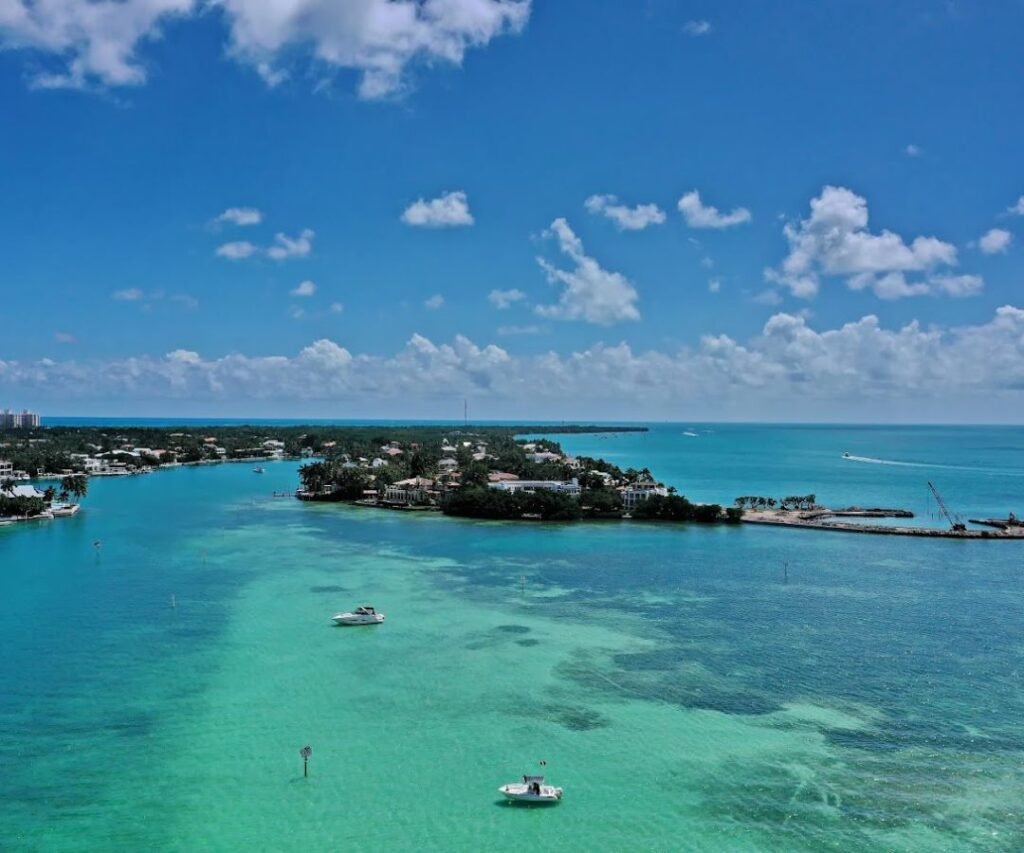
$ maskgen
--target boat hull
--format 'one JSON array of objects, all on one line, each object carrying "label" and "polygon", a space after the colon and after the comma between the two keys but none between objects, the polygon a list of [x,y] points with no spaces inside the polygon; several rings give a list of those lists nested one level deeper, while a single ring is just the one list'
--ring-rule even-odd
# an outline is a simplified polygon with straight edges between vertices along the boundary
[{"label": "boat hull", "polygon": [[333,618],[334,624],[341,626],[355,626],[378,625],[384,622],[384,617],[381,613],[373,616],[364,616],[352,614],[339,614]]},{"label": "boat hull", "polygon": [[554,804],[560,802],[562,797],[562,789],[550,786],[542,786],[540,795],[536,793],[523,784],[511,784],[502,786],[498,789],[508,801],[513,802],[536,804]]}]

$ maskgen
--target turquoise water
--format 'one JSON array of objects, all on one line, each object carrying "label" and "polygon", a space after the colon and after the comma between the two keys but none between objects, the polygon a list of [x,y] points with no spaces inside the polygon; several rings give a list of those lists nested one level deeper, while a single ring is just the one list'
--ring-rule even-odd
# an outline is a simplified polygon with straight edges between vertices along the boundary
[{"label": "turquoise water", "polygon": [[[92,481],[85,510],[76,518],[0,530],[0,850],[156,849],[623,850],[1017,850],[1024,846],[1024,691],[1020,675],[1024,613],[1020,584],[1023,543],[908,540],[777,529],[670,527],[640,524],[516,525],[308,504],[269,496],[295,485],[294,463],[276,463],[258,477],[245,464],[179,469],[145,477]],[[814,492],[827,503],[883,503],[927,510],[924,480],[933,479],[954,509],[975,515],[1024,510],[1024,431],[1006,429],[683,426],[638,435],[561,437],[565,448],[644,466],[696,499],[730,500],[737,494]],[[496,786],[535,769],[540,758],[566,797],[555,809],[517,809],[500,804]],[[378,629],[336,629],[328,617],[365,600],[389,615]],[[299,747],[311,744],[310,778],[303,779]],[[842,461],[841,452],[911,465]]]},{"label": "turquoise water", "polygon": [[1008,427],[809,426],[658,424],[648,432],[576,436],[551,436],[573,453],[605,458],[621,467],[650,467],[655,475],[694,500],[731,504],[738,495],[773,496],[816,494],[820,503],[837,507],[853,505],[909,508],[917,514],[916,524],[945,526],[926,485],[931,480],[939,489],[952,511],[967,517],[1005,517],[1010,510],[1024,515],[1024,428]]}]

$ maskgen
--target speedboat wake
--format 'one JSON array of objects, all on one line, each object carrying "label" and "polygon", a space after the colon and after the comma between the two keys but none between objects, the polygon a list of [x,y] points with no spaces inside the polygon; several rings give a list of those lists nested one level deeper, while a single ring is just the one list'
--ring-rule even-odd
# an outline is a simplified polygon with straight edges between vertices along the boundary
[{"label": "speedboat wake", "polygon": [[980,473],[1003,476],[1024,476],[1024,471],[1015,469],[1000,469],[975,466],[963,466],[935,463],[913,462],[852,455],[845,452],[842,457],[845,461],[900,467],[935,469]]}]

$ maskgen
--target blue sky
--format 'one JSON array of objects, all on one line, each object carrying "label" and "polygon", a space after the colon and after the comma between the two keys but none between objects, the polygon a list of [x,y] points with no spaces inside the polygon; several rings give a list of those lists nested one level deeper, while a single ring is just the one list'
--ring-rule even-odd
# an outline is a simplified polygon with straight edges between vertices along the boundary
[{"label": "blue sky", "polygon": [[218,5],[182,0],[13,0],[0,6],[0,93],[5,118],[0,140],[3,330],[0,340],[0,404],[61,414],[457,417],[467,396],[480,417],[875,420],[1020,420],[1024,415],[1024,304],[1020,242],[1024,237],[1024,118],[1020,116],[1024,3],[911,0],[853,3],[488,0],[296,0],[289,18],[273,0],[228,0]]}]

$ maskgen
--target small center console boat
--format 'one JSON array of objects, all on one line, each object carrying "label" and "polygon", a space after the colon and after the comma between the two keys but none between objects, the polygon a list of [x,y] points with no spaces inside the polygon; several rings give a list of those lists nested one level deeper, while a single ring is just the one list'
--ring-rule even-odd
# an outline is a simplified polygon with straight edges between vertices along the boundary
[{"label": "small center console boat", "polygon": [[563,793],[562,788],[544,784],[544,776],[524,775],[522,782],[511,783],[501,786],[498,791],[511,801],[533,803],[556,803],[560,801]]}]

